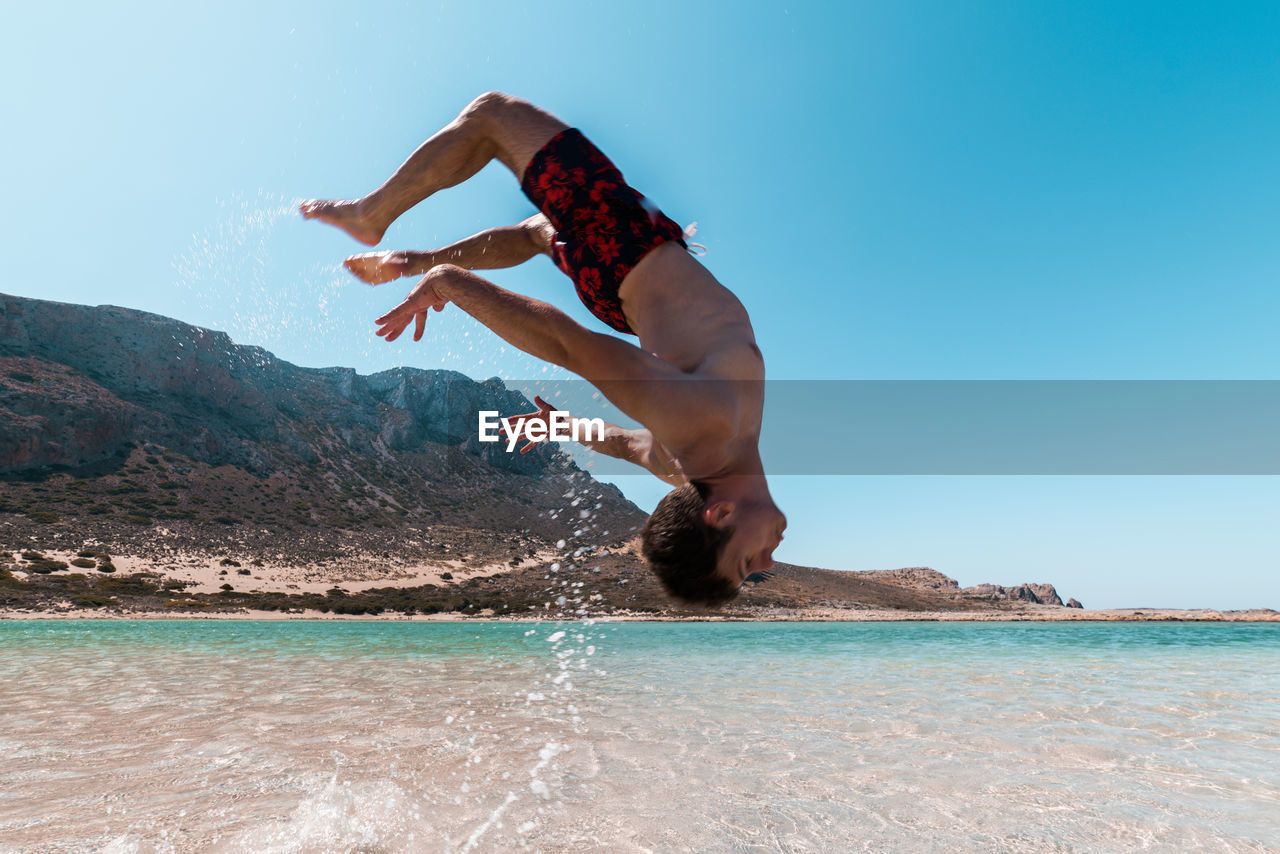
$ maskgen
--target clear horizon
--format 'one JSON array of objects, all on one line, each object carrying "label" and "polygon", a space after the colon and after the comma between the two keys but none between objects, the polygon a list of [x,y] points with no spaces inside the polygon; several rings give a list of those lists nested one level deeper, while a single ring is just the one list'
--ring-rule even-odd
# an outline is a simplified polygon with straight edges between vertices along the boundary
[{"label": "clear horizon", "polygon": [[[456,310],[433,316],[422,343],[374,339],[372,319],[397,302],[410,281],[368,289],[337,266],[364,246],[293,213],[297,200],[364,194],[478,92],[498,88],[531,99],[585,130],[675,220],[699,223],[707,265],[749,309],[772,378],[788,380],[1119,379],[1280,379],[1280,318],[1279,159],[1280,7],[1088,3],[1035,7],[918,2],[821,10],[769,4],[652,5],[642,10],[577,2],[550,16],[517,4],[298,4],[14,10],[2,40],[11,130],[0,142],[11,205],[3,214],[9,293],[79,303],[124,305],[220,330],[302,366],[451,368],[478,379],[567,379],[511,349]],[[1280,607],[1280,481],[1274,476],[914,476],[774,477],[772,490],[791,523],[778,560],[847,570],[929,565],[965,584],[1050,582],[1089,607]],[[492,165],[470,182],[437,195],[401,219],[381,247],[426,249],[533,212],[508,172]],[[561,273],[540,259],[490,277],[592,322]],[[667,487],[640,474],[607,478],[647,510]]]}]

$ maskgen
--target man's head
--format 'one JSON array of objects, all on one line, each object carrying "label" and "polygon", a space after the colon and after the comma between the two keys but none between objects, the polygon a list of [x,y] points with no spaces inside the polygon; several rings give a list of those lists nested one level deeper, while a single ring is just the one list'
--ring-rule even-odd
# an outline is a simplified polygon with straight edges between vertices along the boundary
[{"label": "man's head", "polygon": [[669,594],[682,601],[715,606],[735,598],[746,576],[773,566],[772,552],[781,540],[786,520],[771,500],[761,478],[755,478],[756,484],[691,482],[675,489],[661,500],[642,531],[642,551],[647,562]]}]

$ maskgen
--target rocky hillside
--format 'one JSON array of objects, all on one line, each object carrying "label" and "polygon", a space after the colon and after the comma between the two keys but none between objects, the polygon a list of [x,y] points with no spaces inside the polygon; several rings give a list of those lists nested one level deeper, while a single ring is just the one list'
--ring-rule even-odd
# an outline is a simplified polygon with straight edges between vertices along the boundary
[{"label": "rocky hillside", "polygon": [[870,571],[858,573],[862,577],[899,586],[935,592],[951,597],[993,602],[1021,602],[1066,607],[1083,608],[1074,598],[1064,603],[1051,583],[1025,583],[1012,588],[986,583],[963,588],[952,578],[925,566],[883,571]]},{"label": "rocky hillside", "polygon": [[[440,525],[499,532],[503,549],[513,533],[553,542],[583,527],[601,536],[624,539],[645,517],[614,488],[596,483],[550,446],[522,456],[475,440],[476,410],[529,411],[530,403],[495,379],[480,384],[456,372],[397,369],[363,377],[348,369],[306,369],[291,365],[258,348],[236,345],[225,335],[146,313],[113,307],[95,308],[0,296],[0,477],[5,478],[4,509],[40,524],[64,523],[83,534],[142,548],[159,524],[179,543],[197,546],[234,541],[268,552],[309,559],[350,553],[353,540],[390,548],[404,528]],[[589,485],[592,518],[584,523],[561,510],[572,484]],[[6,530],[35,531],[19,519],[10,519]]]},{"label": "rocky hillside", "polygon": [[[475,440],[476,411],[529,412],[532,404],[494,379],[479,383],[455,372],[396,369],[363,377],[346,368],[306,369],[286,363],[259,348],[236,345],[227,335],[117,306],[87,307],[0,295],[0,606],[231,608],[501,612],[595,608],[661,611],[670,607],[636,555],[633,538],[645,515],[612,486],[597,482],[552,446],[515,456]],[[929,569],[860,574],[781,566],[774,577],[745,591],[737,610],[813,606],[963,610],[1061,601],[1050,585],[966,588]]]}]

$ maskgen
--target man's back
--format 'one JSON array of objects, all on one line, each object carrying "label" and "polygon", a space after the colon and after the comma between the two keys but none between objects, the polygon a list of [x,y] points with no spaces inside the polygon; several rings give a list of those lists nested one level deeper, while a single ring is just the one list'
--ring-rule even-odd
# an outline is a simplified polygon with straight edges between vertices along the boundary
[{"label": "man's back", "polygon": [[[623,309],[643,348],[681,370],[690,380],[709,384],[685,417],[692,425],[719,423],[721,430],[696,429],[691,432],[700,438],[693,444],[655,431],[655,438],[669,450],[689,478],[716,473],[725,460],[733,458],[743,443],[757,444],[762,416],[764,365],[747,312],[735,296],[681,246],[669,243],[652,251],[629,275],[619,290]],[[723,418],[713,411],[716,407],[729,409]]]}]

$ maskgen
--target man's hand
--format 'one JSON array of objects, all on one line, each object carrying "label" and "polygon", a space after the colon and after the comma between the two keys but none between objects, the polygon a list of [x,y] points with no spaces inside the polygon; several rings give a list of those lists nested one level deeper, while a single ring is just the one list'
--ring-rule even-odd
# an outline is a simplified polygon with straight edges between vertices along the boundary
[{"label": "man's hand", "polygon": [[[539,396],[535,396],[534,401],[538,407],[538,411],[509,417],[502,419],[503,428],[509,439],[523,432],[527,421],[539,421],[547,425],[547,432],[550,428],[550,413],[555,409]],[[529,441],[519,452],[524,455],[545,439],[534,441]]]},{"label": "man's hand", "polygon": [[389,342],[395,340],[400,336],[411,320],[415,321],[414,341],[421,341],[425,328],[425,323],[428,311],[433,308],[438,312],[443,310],[448,300],[437,292],[432,283],[432,276],[428,275],[421,280],[397,307],[375,320],[379,327],[376,334]]}]

